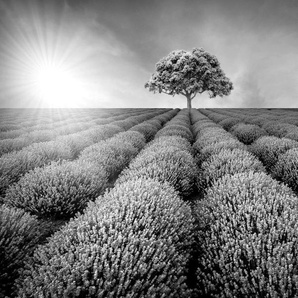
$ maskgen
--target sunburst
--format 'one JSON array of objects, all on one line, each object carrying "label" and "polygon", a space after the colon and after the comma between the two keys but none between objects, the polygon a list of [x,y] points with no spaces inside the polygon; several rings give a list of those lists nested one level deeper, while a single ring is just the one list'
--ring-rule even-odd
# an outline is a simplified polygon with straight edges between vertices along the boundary
[{"label": "sunburst", "polygon": [[[0,46],[4,48],[6,57],[2,60],[8,65],[3,65],[9,72],[9,92],[14,93],[18,99],[23,98],[24,102],[30,100],[36,103],[40,107],[61,108],[84,107],[86,99],[89,93],[88,84],[82,64],[87,58],[84,52],[80,51],[84,37],[84,28],[79,28],[74,32],[71,26],[71,20],[67,15],[67,9],[63,8],[59,15],[54,14],[50,14],[50,9],[42,13],[42,9],[35,5],[18,3],[18,5],[5,7],[8,19],[6,24],[6,28],[2,28],[2,34],[6,35],[5,42]],[[57,7],[52,9],[52,11],[58,11]]]}]

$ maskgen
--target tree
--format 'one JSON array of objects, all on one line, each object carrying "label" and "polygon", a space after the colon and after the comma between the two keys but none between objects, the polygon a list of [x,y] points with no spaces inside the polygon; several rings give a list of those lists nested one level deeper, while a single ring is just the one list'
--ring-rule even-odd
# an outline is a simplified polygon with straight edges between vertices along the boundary
[{"label": "tree", "polygon": [[187,106],[190,110],[192,100],[198,93],[200,94],[206,91],[209,93],[210,99],[219,96],[229,95],[233,88],[233,84],[225,75],[221,68],[219,62],[215,56],[210,54],[201,48],[196,48],[191,51],[179,50],[173,51],[167,56],[161,59],[156,65],[156,71],[152,75],[149,81],[145,84],[145,88],[149,88],[149,91],[164,93],[170,95],[183,94],[187,99]]}]

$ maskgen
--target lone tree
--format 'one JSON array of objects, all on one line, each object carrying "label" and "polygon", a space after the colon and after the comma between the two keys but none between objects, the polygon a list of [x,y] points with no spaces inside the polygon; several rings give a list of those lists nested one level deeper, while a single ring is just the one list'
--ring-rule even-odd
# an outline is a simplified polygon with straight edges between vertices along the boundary
[{"label": "lone tree", "polygon": [[233,88],[233,84],[225,75],[220,67],[220,63],[215,56],[210,54],[201,48],[196,48],[191,51],[179,50],[173,51],[167,56],[161,59],[156,65],[156,71],[152,75],[150,80],[145,84],[145,88],[149,88],[149,91],[164,93],[169,95],[182,94],[187,98],[187,106],[190,110],[192,100],[198,93],[209,92],[210,99],[219,96],[229,95]]}]

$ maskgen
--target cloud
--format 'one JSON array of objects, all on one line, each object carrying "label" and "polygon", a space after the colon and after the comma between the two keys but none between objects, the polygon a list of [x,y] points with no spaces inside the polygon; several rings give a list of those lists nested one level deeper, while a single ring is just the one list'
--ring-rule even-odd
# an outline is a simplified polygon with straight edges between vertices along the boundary
[{"label": "cloud", "polygon": [[[16,81],[21,79],[20,72],[31,65],[27,60],[33,53],[38,54],[37,41],[42,40],[44,54],[50,52],[69,66],[86,87],[86,99],[84,104],[94,107],[103,105],[117,107],[186,107],[185,99],[182,95],[173,97],[162,94],[152,94],[143,86],[154,71],[156,63],[170,52],[177,49],[190,50],[195,47],[202,47],[218,58],[224,71],[234,84],[234,89],[229,97],[209,99],[207,94],[203,94],[193,100],[194,107],[278,107],[295,106],[298,92],[298,30],[298,0],[224,0],[184,0],[143,1],[135,0],[50,0],[0,0],[0,68],[6,69],[0,73],[0,86],[2,94],[8,94],[8,85],[12,88]],[[8,102],[0,101],[0,107]],[[21,89],[15,88],[20,93]]]}]

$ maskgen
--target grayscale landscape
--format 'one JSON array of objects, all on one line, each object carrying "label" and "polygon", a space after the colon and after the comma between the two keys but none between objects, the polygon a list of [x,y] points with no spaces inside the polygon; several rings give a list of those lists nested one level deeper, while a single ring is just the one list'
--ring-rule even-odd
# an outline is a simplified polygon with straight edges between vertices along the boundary
[{"label": "grayscale landscape", "polygon": [[0,298],[62,298],[83,297],[124,298],[275,297],[298,298],[298,53],[298,2],[294,0],[221,0],[159,0],[146,1],[140,0],[0,0]]}]

